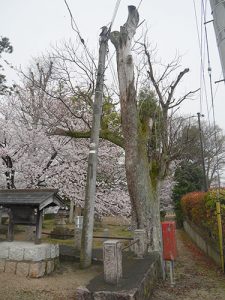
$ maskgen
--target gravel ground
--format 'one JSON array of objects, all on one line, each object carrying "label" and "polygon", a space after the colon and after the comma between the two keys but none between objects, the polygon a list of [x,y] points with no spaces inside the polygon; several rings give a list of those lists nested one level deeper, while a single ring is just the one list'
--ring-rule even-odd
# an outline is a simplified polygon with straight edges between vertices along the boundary
[{"label": "gravel ground", "polygon": [[221,273],[220,269],[216,266],[212,260],[205,256],[203,252],[201,251],[194,245],[183,231],[179,230],[177,232],[177,243],[179,256],[175,264],[175,287],[170,287],[170,280],[168,279],[164,282],[160,282],[154,291],[152,299],[157,300],[191,300],[195,299],[202,300],[225,300],[225,275]]},{"label": "gravel ground", "polygon": [[31,279],[17,276],[13,274],[9,274],[3,273],[0,274],[0,300],[66,300],[70,300],[75,299],[74,297],[75,291],[78,286],[83,286],[87,284],[92,278],[98,275],[101,271],[101,266],[93,266],[87,271],[83,270],[79,270],[78,263],[70,262],[63,262],[60,267],[55,273],[50,276],[46,276],[43,278],[35,279]]}]

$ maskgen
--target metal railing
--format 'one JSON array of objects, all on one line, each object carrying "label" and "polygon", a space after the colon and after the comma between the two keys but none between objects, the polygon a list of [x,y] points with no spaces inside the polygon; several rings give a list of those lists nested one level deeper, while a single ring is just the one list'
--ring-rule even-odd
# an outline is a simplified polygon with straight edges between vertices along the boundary
[{"label": "metal railing", "polygon": [[[119,236],[121,237],[115,236],[93,236],[93,238],[98,239],[96,238],[105,239],[112,239],[127,240],[133,240],[133,238],[131,237],[123,237]],[[54,233],[42,232],[42,234],[52,236],[60,236],[58,237],[65,236],[74,238],[74,234],[60,234]]]},{"label": "metal railing", "polygon": [[[122,251],[123,251],[128,248],[129,248],[133,245],[137,243],[139,243],[139,239],[135,240],[133,243],[129,243],[129,245],[128,245],[123,248],[122,247]],[[133,241],[133,238],[132,239]]]}]

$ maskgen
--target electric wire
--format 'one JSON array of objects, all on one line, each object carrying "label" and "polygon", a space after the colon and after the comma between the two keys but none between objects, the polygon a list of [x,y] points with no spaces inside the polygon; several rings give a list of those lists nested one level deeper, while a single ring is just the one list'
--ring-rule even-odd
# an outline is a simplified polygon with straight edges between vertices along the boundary
[{"label": "electric wire", "polygon": [[140,0],[140,1],[137,7],[137,9],[138,11],[141,5],[143,0]]},{"label": "electric wire", "polygon": [[[208,39],[207,28],[205,24],[205,38],[207,54],[208,66],[209,85],[210,89],[210,93],[212,109],[213,126],[214,132],[215,151],[216,153],[216,170],[218,189],[218,194],[220,191],[220,184],[221,186],[220,179],[219,162],[218,143],[218,139],[216,125],[215,106],[214,96],[213,92],[212,75],[211,59],[210,58],[209,43]],[[204,5],[204,1],[202,0],[202,5],[204,9],[204,23],[206,23],[206,10]]]},{"label": "electric wire", "polygon": [[113,82],[118,91],[119,91],[119,87],[118,76],[117,77],[116,72],[114,66],[112,62],[112,57],[113,57],[115,53],[115,51],[108,60],[107,68],[108,66],[110,70],[112,76]]},{"label": "electric wire", "polygon": [[200,51],[201,69],[202,76],[204,85],[205,85],[205,92],[207,109],[208,121],[210,126],[210,112],[212,108],[213,127],[214,135],[215,148],[216,158],[216,173],[217,181],[219,189],[220,189],[220,177],[219,166],[218,145],[218,139],[216,127],[215,107],[214,100],[214,96],[217,92],[213,93],[212,76],[212,71],[210,55],[209,46],[208,36],[206,24],[206,7],[204,4],[204,0],[201,0],[201,25],[204,21],[205,28],[204,41],[205,39],[207,57],[208,69],[209,82],[209,86],[211,102],[211,108],[209,109],[205,79],[203,53],[203,49],[201,40],[199,31],[198,22],[197,11],[195,3],[195,0],[193,0],[195,16],[198,38]]},{"label": "electric wire", "polygon": [[[201,59],[200,66],[200,86],[202,86],[202,74],[201,69],[204,68],[204,61],[205,59],[203,53],[203,7],[201,4],[201,18],[200,23],[201,21],[200,25],[201,23],[200,29],[201,27],[200,36],[200,49],[201,57],[203,57],[203,59]],[[201,89],[200,90],[200,113],[202,113],[202,103],[203,97]]]},{"label": "electric wire", "polygon": [[[208,64],[208,72],[210,72],[212,71],[210,59],[210,53],[209,48],[208,37],[206,21],[207,3],[207,1],[205,6],[203,0],[201,1],[202,13],[202,25],[204,22],[204,27],[205,39],[206,49]],[[207,94],[205,96],[208,119],[209,126],[211,126],[210,121],[210,112],[208,99]],[[204,66],[203,67],[204,69]]]},{"label": "electric wire", "polygon": [[112,18],[110,24],[109,30],[111,31],[111,29],[115,20],[116,16],[117,15],[119,6],[121,2],[121,0],[117,0],[114,10]]},{"label": "electric wire", "polygon": [[[116,78],[115,74],[113,74],[112,66],[111,62],[116,52],[116,50],[114,50],[114,51],[110,58],[109,58],[107,54],[107,63],[105,67],[105,69],[103,73],[103,77],[104,76],[106,69],[109,67],[112,74],[112,77],[116,87],[120,86],[119,85],[117,81],[116,82]],[[111,31],[113,25],[118,12],[119,7],[121,2],[121,0],[117,0],[113,13],[112,17],[108,31],[108,36],[110,35]],[[108,52],[109,54],[109,50],[108,48]]]},{"label": "electric wire", "polygon": [[[207,31],[206,16],[206,6],[204,6],[204,4],[203,0],[202,0],[202,4],[204,17],[204,27],[205,35],[206,49],[208,65],[208,72],[211,72],[212,71],[210,59],[210,53],[209,48],[208,35]],[[210,112],[209,108],[208,101],[206,101],[208,116]],[[207,2],[206,3],[207,5]]]},{"label": "electric wire", "polygon": [[[94,59],[90,53],[82,37],[79,29],[74,18],[70,8],[66,0],[64,0],[65,3],[67,8],[70,15],[71,21],[71,25],[72,29],[76,32],[79,38],[81,43],[82,43],[88,56],[91,60],[94,65],[96,70],[97,70],[97,67],[95,63]],[[107,33],[108,37],[109,37],[111,30],[112,27],[118,12],[119,7],[121,0],[117,0],[113,13],[109,28]],[[105,69],[102,75],[103,77],[104,75],[106,70],[111,62],[112,59],[115,54],[116,51],[114,51],[114,52],[110,59],[108,59],[108,63],[105,67]]]},{"label": "electric wire", "polygon": [[90,52],[87,47],[85,42],[81,35],[80,31],[76,23],[70,8],[66,0],[64,0],[64,4],[65,3],[69,13],[70,14],[71,24],[72,29],[76,32],[80,40],[80,41],[84,47],[85,50],[88,56],[91,60],[94,66],[97,71],[97,67],[93,57],[92,56]]},{"label": "electric wire", "polygon": [[[111,21],[109,24],[110,24],[109,28],[109,32],[110,32],[114,23],[116,16],[118,12],[119,7],[121,2],[121,0],[117,0],[114,10]],[[107,69],[111,62],[116,52],[115,50],[109,59],[108,57],[108,64],[106,65],[106,69]],[[137,11],[140,7],[140,4],[141,6],[143,0],[140,0],[140,1],[137,7]],[[145,21],[144,19],[141,24]]]},{"label": "electric wire", "polygon": [[[214,98],[215,98],[218,91],[220,85],[218,84],[217,84],[214,94]],[[219,77],[219,81],[223,79],[223,73],[221,70],[221,73]]]},{"label": "electric wire", "polygon": [[[210,127],[210,118],[208,106],[208,95],[206,82],[204,66],[205,64],[203,58],[203,54],[201,50],[202,49],[201,42],[200,34],[199,30],[198,21],[197,10],[195,2],[195,0],[193,0],[194,11],[195,19],[195,23],[197,34],[199,46],[200,56],[200,94],[200,111],[202,111],[202,98],[203,96],[202,91],[204,88],[204,92],[206,103],[207,109],[207,113],[209,125]],[[203,82],[203,88],[202,85],[202,80]],[[201,17],[201,21],[202,23],[202,19]]]},{"label": "electric wire", "polygon": [[[215,137],[214,135],[216,148],[217,158],[216,156],[217,164],[217,178],[219,187],[220,189],[220,178],[218,162],[219,161],[218,152],[218,141],[216,127],[215,107],[214,102],[214,98],[212,80],[212,71],[210,55],[209,46],[208,36],[206,24],[205,25],[205,37],[207,54],[208,64],[208,71],[210,87],[210,92],[212,108],[213,122],[214,131]],[[204,17],[204,23],[206,23],[206,10],[205,8]],[[204,4],[203,0],[202,1],[202,5],[204,8]]]},{"label": "electric wire", "polygon": [[211,72],[209,72],[210,86],[210,92],[212,104],[212,111],[213,119],[214,135],[216,156],[216,169],[217,179],[219,191],[220,191],[220,179],[219,164],[218,143],[218,139],[216,127],[215,107],[214,100],[213,90],[212,83],[212,76]]}]

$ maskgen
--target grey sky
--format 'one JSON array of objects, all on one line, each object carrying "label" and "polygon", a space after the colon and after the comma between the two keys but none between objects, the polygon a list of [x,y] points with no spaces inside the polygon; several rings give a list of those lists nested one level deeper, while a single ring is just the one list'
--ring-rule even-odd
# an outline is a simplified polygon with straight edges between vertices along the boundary
[{"label": "grey sky", "polygon": [[[63,39],[73,38],[75,34],[71,28],[69,15],[63,0],[0,0],[0,21],[1,35],[9,37],[14,49],[14,53],[6,58],[15,65],[25,67],[28,65],[31,58],[39,55],[49,48],[50,44],[54,44]],[[165,1],[159,0],[155,1],[143,0],[139,10],[141,20],[145,19],[149,29],[149,39],[153,45],[157,45],[158,51],[158,55],[165,63],[170,61],[178,51],[183,57],[181,66],[190,68],[190,72],[183,81],[182,88],[184,92],[200,87],[200,55],[196,27],[193,1],[189,0],[175,0]],[[110,22],[113,12],[115,6],[116,0],[84,0],[80,1],[72,0],[67,0],[82,35],[91,50],[97,49],[98,39],[100,28]],[[212,22],[207,25],[208,31],[213,73],[213,81],[221,79],[221,70]],[[219,125],[225,129],[224,114],[224,108],[225,88],[222,82],[219,86],[213,85],[214,90],[217,88],[215,100],[216,108],[216,120]],[[115,30],[126,21],[127,14],[127,6],[132,4],[137,6],[141,0],[122,0],[119,9],[113,28]],[[188,114],[196,114],[200,109],[199,100],[189,101],[183,105],[182,111]],[[200,0],[195,0],[198,12],[198,18],[200,15]],[[207,2],[208,19],[211,19],[209,3]],[[204,99],[202,113],[207,114],[205,101]],[[9,77],[14,78],[10,72]],[[207,71],[205,77],[208,78]]]}]

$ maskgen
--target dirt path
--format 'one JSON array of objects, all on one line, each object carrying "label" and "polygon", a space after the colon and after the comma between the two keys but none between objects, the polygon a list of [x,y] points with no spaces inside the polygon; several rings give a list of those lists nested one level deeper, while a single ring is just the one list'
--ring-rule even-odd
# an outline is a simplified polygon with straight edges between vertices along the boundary
[{"label": "dirt path", "polygon": [[78,286],[85,286],[92,278],[96,276],[101,272],[101,268],[98,266],[92,266],[88,272],[79,269],[78,263],[72,262],[64,262],[56,272],[50,276],[46,276],[42,278],[36,279],[23,278],[13,274],[0,273],[0,300],[70,300],[75,299],[75,291]]},{"label": "dirt path", "polygon": [[194,245],[183,231],[179,230],[177,232],[177,243],[179,256],[175,265],[175,279],[176,283],[174,288],[170,286],[170,280],[168,279],[164,282],[159,283],[153,294],[152,299],[155,300],[173,300],[177,299],[182,300],[190,300],[194,299],[203,300],[225,300],[225,275],[221,273],[219,268]]}]

